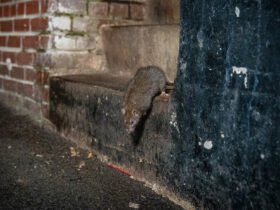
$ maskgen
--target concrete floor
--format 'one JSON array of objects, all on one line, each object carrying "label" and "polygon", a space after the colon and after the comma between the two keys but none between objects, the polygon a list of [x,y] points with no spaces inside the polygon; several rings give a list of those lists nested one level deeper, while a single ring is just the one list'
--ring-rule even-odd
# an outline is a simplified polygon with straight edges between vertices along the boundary
[{"label": "concrete floor", "polygon": [[0,105],[0,209],[73,209],[116,210],[137,209],[160,210],[170,209],[175,210],[183,209],[168,200],[156,194],[150,189],[126,175],[115,170],[102,163],[88,151],[78,149],[72,144],[58,135],[35,125],[29,120],[27,116],[14,114],[9,110]]}]

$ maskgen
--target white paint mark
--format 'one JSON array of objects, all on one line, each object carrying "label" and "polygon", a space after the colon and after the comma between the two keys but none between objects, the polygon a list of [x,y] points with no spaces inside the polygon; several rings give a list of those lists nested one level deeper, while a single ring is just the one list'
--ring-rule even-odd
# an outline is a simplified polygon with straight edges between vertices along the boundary
[{"label": "white paint mark", "polygon": [[225,138],[225,137],[224,133],[221,133],[221,138]]},{"label": "white paint mark", "polygon": [[264,159],[265,157],[264,153],[263,155],[262,153],[260,156],[261,159]]},{"label": "white paint mark", "polygon": [[246,89],[248,86],[248,74],[247,76],[248,69],[245,67],[239,67],[233,66],[232,69],[233,74],[236,74],[241,77],[242,76],[244,76],[244,85]]},{"label": "white paint mark", "polygon": [[233,69],[233,73],[240,74],[247,74],[247,70],[248,71],[246,67],[239,67],[233,66],[232,69]]},{"label": "white paint mark", "polygon": [[184,61],[182,64],[181,62],[180,69],[183,71],[186,69],[187,65],[186,61],[185,63]]},{"label": "white paint mark", "polygon": [[209,150],[213,148],[213,144],[212,141],[208,140],[204,142],[203,146],[204,148]]},{"label": "white paint mark", "polygon": [[7,58],[6,61],[7,68],[10,72],[11,71],[13,66],[10,58]]},{"label": "white paint mark", "polygon": [[240,17],[240,9],[237,7],[235,7],[235,13],[238,18]]},{"label": "white paint mark", "polygon": [[197,35],[197,39],[198,43],[200,49],[203,48],[203,43],[204,41],[203,36],[203,32],[200,30]]},{"label": "white paint mark", "polygon": [[200,146],[202,146],[202,142],[199,141],[198,144]]},{"label": "white paint mark", "polygon": [[177,122],[177,116],[175,112],[172,112],[171,117],[171,121],[169,122],[170,124],[171,125],[176,129],[179,134],[179,128]]}]

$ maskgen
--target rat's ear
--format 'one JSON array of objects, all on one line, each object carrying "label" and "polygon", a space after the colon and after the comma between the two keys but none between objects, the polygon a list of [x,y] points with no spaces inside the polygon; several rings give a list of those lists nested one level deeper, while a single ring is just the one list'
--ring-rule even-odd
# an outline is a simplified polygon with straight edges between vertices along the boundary
[{"label": "rat's ear", "polygon": [[127,112],[126,111],[123,107],[121,110],[121,111],[123,115]]}]

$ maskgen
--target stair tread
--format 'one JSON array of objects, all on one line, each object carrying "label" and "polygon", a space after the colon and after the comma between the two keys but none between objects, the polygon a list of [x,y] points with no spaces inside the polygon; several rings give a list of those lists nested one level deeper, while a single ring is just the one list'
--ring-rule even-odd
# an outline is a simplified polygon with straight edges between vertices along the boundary
[{"label": "stair tread", "polygon": [[125,90],[130,78],[125,76],[114,75],[106,73],[100,73],[96,74],[86,74],[70,75],[58,76],[54,78],[62,79],[68,81],[74,82],[75,83],[79,83],[96,86],[99,86],[116,90],[123,91]]}]

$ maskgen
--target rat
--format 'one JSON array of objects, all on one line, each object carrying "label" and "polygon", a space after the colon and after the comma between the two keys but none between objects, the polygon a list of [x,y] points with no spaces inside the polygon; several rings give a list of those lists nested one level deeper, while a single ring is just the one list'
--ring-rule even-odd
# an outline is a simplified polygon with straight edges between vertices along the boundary
[{"label": "rat", "polygon": [[143,116],[145,116],[151,107],[152,105],[153,98],[161,93],[163,95],[167,95],[164,91],[166,84],[166,78],[164,72],[159,68],[155,66],[149,66],[143,67],[138,69],[135,75],[129,83],[125,94],[123,103],[122,112],[127,131],[130,134],[134,133],[137,126],[141,120]]}]

